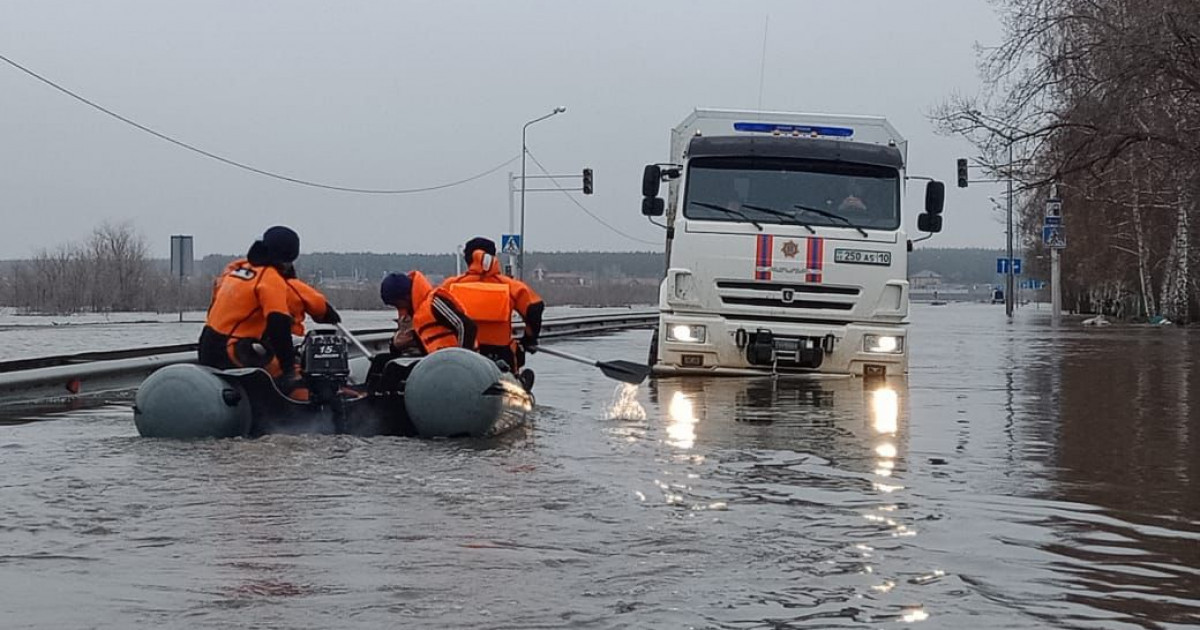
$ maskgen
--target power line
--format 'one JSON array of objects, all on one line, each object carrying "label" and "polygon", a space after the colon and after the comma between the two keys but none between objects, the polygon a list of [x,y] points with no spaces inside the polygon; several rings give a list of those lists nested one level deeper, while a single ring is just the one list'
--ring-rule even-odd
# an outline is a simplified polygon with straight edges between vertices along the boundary
[{"label": "power line", "polygon": [[167,135],[137,122],[102,106],[48,79],[0,54],[0,60],[35,79],[107,115],[149,134],[182,148],[231,166],[271,178],[309,187],[352,193],[390,195],[421,193],[450,188],[476,180],[491,174],[520,159],[519,154],[487,170],[463,179],[436,185],[403,189],[372,189],[340,186],[305,180],[262,169],[213,153]]},{"label": "power line", "polygon": [[645,244],[654,246],[659,245],[659,243],[638,238],[627,233],[613,226],[602,219],[587,208],[573,195],[561,186],[558,182],[537,159],[532,153],[527,150],[528,156],[532,159],[543,174],[547,176],[556,188],[560,191],[580,209],[594,220],[610,230],[630,240]]}]

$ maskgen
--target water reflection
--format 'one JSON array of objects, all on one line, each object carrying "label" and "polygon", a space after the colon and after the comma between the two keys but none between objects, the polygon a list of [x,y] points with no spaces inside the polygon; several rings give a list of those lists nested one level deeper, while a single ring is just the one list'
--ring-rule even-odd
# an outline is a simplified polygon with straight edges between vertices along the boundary
[{"label": "water reflection", "polygon": [[1084,511],[1046,514],[1043,521],[1058,534],[1041,547],[1059,558],[1061,573],[1056,578],[1068,590],[1067,599],[1091,609],[1163,623],[1200,623],[1200,607],[1195,600],[1200,590],[1200,439],[1200,413],[1191,397],[1200,390],[1200,373],[1193,367],[1200,350],[1194,331],[1183,329],[1107,329],[1102,332],[1066,336],[1046,349],[1047,360],[1037,363],[1037,375],[1027,380],[1030,395],[1023,396],[1025,422],[1033,424],[1046,419],[1044,407],[1027,404],[1030,399],[1052,401],[1053,416],[1057,416],[1057,433],[1053,455],[1055,483],[1049,493],[1054,499],[1104,508],[1098,515]]},{"label": "water reflection", "polygon": [[668,422],[667,431],[669,443],[681,449],[689,449],[693,446],[695,439],[695,426],[697,422],[693,403],[683,391],[674,391],[668,410]]},{"label": "water reflection", "polygon": [[875,449],[877,457],[875,464],[875,474],[881,477],[890,477],[893,473],[898,450],[893,440],[898,429],[899,409],[899,402],[898,395],[895,390],[887,386],[869,390],[872,425],[879,436]]},{"label": "water reflection", "polygon": [[648,413],[651,419],[644,438],[667,454],[653,473],[653,491],[636,495],[639,502],[711,517],[718,508],[725,526],[712,525],[701,530],[713,535],[727,527],[753,532],[753,547],[729,550],[757,576],[721,596],[734,618],[755,619],[782,627],[829,627],[831,620],[841,617],[856,621],[920,622],[931,615],[914,590],[910,575],[929,575],[941,570],[903,552],[918,531],[912,512],[914,499],[903,492],[907,430],[906,385],[904,381],[869,388],[859,379],[820,380],[801,378],[713,378],[660,378],[650,383]]},{"label": "water reflection", "polygon": [[649,382],[649,401],[660,407],[665,443],[682,450],[693,449],[700,443],[709,448],[762,448],[775,450],[792,448],[856,462],[871,458],[873,464],[894,468],[903,437],[901,427],[904,414],[903,381],[880,387],[865,387],[860,379],[821,380],[796,378],[702,378],[660,378]]}]

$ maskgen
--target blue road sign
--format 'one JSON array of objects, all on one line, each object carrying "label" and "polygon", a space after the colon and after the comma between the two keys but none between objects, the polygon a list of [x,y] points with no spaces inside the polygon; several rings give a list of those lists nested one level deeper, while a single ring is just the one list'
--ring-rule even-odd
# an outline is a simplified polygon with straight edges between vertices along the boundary
[{"label": "blue road sign", "polygon": [[[997,258],[996,273],[999,274],[1007,274],[1009,270],[1009,259],[1005,258]],[[1012,272],[1015,275],[1020,275],[1022,268],[1022,259],[1016,258],[1011,260]]]},{"label": "blue road sign", "polygon": [[1053,249],[1060,249],[1066,247],[1065,232],[1064,228],[1060,226],[1047,225],[1043,227],[1043,241],[1045,245]]},{"label": "blue road sign", "polygon": [[502,234],[501,243],[501,251],[505,253],[514,255],[519,253],[521,246],[521,236],[518,234]]},{"label": "blue road sign", "polygon": [[1062,226],[1062,216],[1045,216],[1044,226]]}]

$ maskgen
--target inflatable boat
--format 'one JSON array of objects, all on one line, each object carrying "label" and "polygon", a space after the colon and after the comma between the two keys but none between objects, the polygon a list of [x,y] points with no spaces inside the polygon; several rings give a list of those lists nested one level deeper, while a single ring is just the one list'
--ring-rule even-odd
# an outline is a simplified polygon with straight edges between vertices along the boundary
[{"label": "inflatable boat", "polygon": [[310,331],[300,349],[303,383],[307,393],[307,401],[285,395],[266,371],[256,368],[219,370],[194,364],[179,364],[163,367],[149,376],[137,391],[134,409],[135,425],[142,436],[180,439],[254,437],[272,434],[350,434],[360,436],[390,435],[424,437],[481,437],[499,434],[525,423],[534,406],[534,398],[514,377],[491,360],[469,350],[450,348],[425,357],[394,357],[383,355],[353,359],[370,362],[364,383],[350,384],[351,362],[345,339],[330,330]]}]

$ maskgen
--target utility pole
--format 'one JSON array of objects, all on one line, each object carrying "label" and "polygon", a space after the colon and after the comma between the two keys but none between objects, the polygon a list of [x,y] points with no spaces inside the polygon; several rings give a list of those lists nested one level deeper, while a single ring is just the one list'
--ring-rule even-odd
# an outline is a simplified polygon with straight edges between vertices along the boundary
[{"label": "utility pole", "polygon": [[1008,139],[1007,197],[1007,254],[1008,262],[1006,278],[1006,315],[1011,320],[1014,314],[1015,301],[1014,290],[1015,279],[1013,257],[1014,253],[1013,248],[1013,142],[1011,135]]},{"label": "utility pole", "polygon": [[1043,227],[1044,237],[1044,243],[1050,248],[1051,264],[1051,291],[1052,325],[1056,327],[1061,324],[1061,274],[1060,257],[1061,249],[1066,246],[1062,222],[1061,207],[1062,206],[1057,184],[1052,184],[1051,193],[1046,205],[1045,222]]},{"label": "utility pole", "polygon": [[[515,176],[513,172],[509,170],[508,177],[508,203],[509,209],[508,234],[516,234],[515,206],[514,197],[516,191],[515,184]],[[509,253],[507,256],[507,264],[505,274],[512,277],[516,262],[516,255]]]}]

